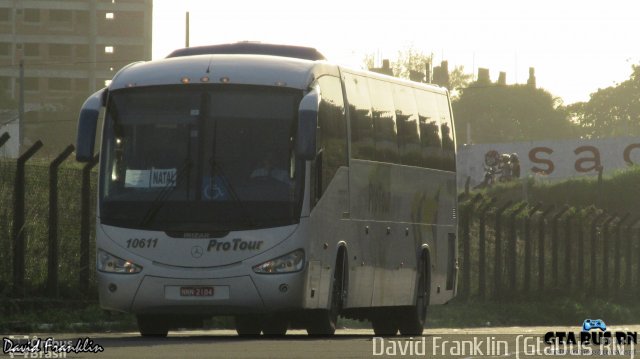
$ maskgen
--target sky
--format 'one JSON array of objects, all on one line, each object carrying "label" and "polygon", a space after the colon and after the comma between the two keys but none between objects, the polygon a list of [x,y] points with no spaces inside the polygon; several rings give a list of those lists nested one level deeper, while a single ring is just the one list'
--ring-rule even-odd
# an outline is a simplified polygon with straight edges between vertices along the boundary
[{"label": "sky", "polygon": [[463,65],[465,72],[477,75],[477,68],[489,68],[492,81],[496,81],[500,71],[506,72],[508,84],[526,83],[530,67],[534,67],[538,86],[563,99],[565,104],[589,100],[590,94],[601,88],[612,86],[629,78],[632,64],[640,64],[639,26],[640,2],[633,0],[583,1],[575,0],[424,0],[364,1],[236,0],[230,1],[200,0],[154,0],[153,31],[153,59],[161,59],[175,49],[185,47],[185,12],[190,11],[190,46],[250,41],[315,47],[331,61],[360,69],[367,54],[375,55],[378,67],[384,58],[394,60],[400,51],[412,48],[426,54],[433,54],[435,65],[447,59],[450,69]]}]

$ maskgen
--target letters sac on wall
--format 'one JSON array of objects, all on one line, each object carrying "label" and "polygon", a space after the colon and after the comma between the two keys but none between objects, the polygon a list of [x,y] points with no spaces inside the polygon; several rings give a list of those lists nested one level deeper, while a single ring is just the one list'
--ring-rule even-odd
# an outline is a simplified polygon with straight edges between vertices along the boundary
[{"label": "letters sac on wall", "polygon": [[458,147],[458,153],[457,162],[459,174],[458,179],[458,187],[463,188],[469,176],[471,188],[484,180],[484,156],[488,151],[495,150],[499,153],[516,153],[520,159],[521,169],[521,177],[533,176],[551,180],[563,179],[580,176],[596,176],[598,172],[598,167],[602,166],[604,173],[609,174],[615,170],[622,169],[634,164],[640,165],[640,138],[636,137],[585,140],[543,141],[512,143],[462,145]]}]

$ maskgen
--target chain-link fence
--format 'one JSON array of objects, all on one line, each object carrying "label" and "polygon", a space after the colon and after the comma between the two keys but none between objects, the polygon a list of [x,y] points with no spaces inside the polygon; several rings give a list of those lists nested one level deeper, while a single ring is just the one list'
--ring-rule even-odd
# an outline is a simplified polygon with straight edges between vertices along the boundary
[{"label": "chain-link fence", "polygon": [[639,216],[628,213],[610,213],[592,206],[587,208],[546,206],[539,203],[496,203],[496,199],[479,196],[471,198],[462,198],[460,202],[462,216],[460,223],[460,251],[461,269],[458,289],[461,296],[495,299],[504,299],[532,295],[565,294],[570,296],[631,297],[640,293],[640,239]]},{"label": "chain-link fence", "polygon": [[[72,161],[65,161],[74,149],[71,145],[52,162],[31,158],[42,144],[37,143],[16,159],[0,159],[0,298],[19,298],[40,297],[82,299],[96,299],[95,270],[91,263],[95,263],[95,200],[97,173],[93,169],[95,163],[82,166]],[[81,228],[83,216],[88,224],[83,238]],[[89,193],[89,200],[83,202],[83,194]],[[83,181],[83,172],[88,174],[88,181]]]}]

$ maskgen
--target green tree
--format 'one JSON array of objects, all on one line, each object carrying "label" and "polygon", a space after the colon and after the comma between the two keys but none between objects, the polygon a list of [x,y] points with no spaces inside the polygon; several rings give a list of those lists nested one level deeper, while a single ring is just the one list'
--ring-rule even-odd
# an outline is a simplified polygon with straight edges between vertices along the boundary
[{"label": "green tree", "polygon": [[[433,66],[433,55],[425,53],[411,46],[403,50],[398,51],[396,59],[390,61],[390,66],[393,72],[394,76],[407,79],[410,79],[411,70],[419,73],[426,74],[427,65]],[[453,70],[449,72],[449,84],[448,89],[452,91],[453,97],[456,97],[460,89],[467,87],[472,79],[472,74],[465,73],[464,66],[456,66]],[[375,55],[371,53],[364,56],[363,61],[363,66],[368,69],[375,67]]]},{"label": "green tree", "polygon": [[595,138],[625,136],[640,136],[640,65],[632,65],[632,74],[628,80],[614,86],[599,90],[591,95],[589,102],[580,102],[568,106],[568,111],[572,119],[579,127],[583,136],[587,138]]},{"label": "green tree", "polygon": [[460,65],[455,67],[449,74],[451,95],[454,100],[459,98],[463,89],[468,87],[472,80],[473,74],[465,73],[464,66]]},{"label": "green tree", "polygon": [[572,137],[575,133],[574,128],[568,118],[566,109],[561,106],[561,101],[543,89],[536,88],[526,85],[518,85],[500,86],[493,84],[483,84],[473,83],[470,87],[463,89],[459,97],[453,101],[452,106],[456,123],[456,132],[460,143],[465,143],[469,135],[468,130],[471,130],[470,136],[473,143],[493,143],[555,139]]},{"label": "green tree", "polygon": [[399,77],[409,79],[411,71],[416,71],[425,74],[427,64],[432,63],[432,54],[427,55],[411,46],[404,50],[399,51],[396,59],[390,62],[395,76]]}]

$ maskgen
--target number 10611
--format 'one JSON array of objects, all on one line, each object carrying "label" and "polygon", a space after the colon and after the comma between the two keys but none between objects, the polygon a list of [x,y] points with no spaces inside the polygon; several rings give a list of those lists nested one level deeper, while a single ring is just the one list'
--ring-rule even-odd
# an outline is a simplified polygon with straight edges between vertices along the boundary
[{"label": "number 10611", "polygon": [[133,238],[127,240],[127,248],[154,248],[157,246],[158,238],[151,238],[145,239]]}]

